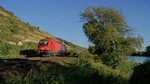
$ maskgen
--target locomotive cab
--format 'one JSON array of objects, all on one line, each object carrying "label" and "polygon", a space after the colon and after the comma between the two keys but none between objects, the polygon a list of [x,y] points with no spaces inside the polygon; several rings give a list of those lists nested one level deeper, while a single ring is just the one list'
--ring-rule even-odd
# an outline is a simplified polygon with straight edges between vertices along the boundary
[{"label": "locomotive cab", "polygon": [[43,39],[39,41],[38,50],[41,56],[41,53],[43,55],[44,54],[55,55],[59,55],[66,52],[66,46],[60,42],[56,41],[52,39]]}]

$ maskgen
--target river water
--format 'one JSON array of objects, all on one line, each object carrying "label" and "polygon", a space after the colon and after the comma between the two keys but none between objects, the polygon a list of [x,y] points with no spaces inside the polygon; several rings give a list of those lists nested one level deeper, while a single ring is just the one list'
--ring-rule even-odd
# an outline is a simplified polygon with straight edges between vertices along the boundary
[{"label": "river water", "polygon": [[128,56],[125,58],[127,61],[131,61],[139,63],[143,63],[147,61],[150,61],[150,57],[142,56]]}]

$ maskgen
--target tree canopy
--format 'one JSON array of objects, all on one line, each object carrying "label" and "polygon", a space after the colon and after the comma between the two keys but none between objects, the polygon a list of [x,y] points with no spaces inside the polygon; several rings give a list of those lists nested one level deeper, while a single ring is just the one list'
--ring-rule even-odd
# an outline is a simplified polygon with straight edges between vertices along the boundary
[{"label": "tree canopy", "polygon": [[145,50],[145,55],[150,56],[150,46],[147,46]]},{"label": "tree canopy", "polygon": [[124,56],[128,55],[132,53],[138,49],[140,49],[142,45],[141,45],[143,41],[142,38],[142,37],[134,35],[133,28],[130,27],[125,20],[125,19],[121,13],[117,10],[109,7],[87,7],[85,11],[82,14],[81,12],[81,17],[85,22],[83,25],[83,29],[85,34],[88,38],[95,46],[95,50],[96,54],[97,54],[102,57],[104,62],[109,65],[113,64],[110,62],[114,62],[118,60],[115,59],[120,57],[118,56]]}]

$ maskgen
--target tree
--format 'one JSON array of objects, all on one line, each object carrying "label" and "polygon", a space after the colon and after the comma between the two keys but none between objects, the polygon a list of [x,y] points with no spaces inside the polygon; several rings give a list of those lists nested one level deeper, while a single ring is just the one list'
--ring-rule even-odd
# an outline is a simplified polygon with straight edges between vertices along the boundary
[{"label": "tree", "polygon": [[95,46],[89,46],[88,51],[92,54],[96,53],[95,52]]},{"label": "tree", "polygon": [[145,50],[145,55],[149,56],[150,54],[150,46],[147,46]]},{"label": "tree", "polygon": [[119,56],[124,56],[129,55],[135,51],[136,50],[141,48],[143,40],[142,41],[142,37],[134,35],[133,29],[127,25],[127,23],[122,15],[119,11],[109,7],[92,7],[94,8],[87,7],[87,8],[82,14],[81,12],[81,17],[85,22],[83,25],[83,29],[85,34],[91,42],[95,45],[95,51],[102,59],[104,63],[111,66],[115,66],[117,64],[121,57]]}]

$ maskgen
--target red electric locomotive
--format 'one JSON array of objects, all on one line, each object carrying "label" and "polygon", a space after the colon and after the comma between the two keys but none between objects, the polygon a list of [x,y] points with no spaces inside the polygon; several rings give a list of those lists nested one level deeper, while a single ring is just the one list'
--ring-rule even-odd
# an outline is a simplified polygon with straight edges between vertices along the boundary
[{"label": "red electric locomotive", "polygon": [[64,55],[66,52],[66,46],[62,43],[52,39],[46,38],[47,39],[43,39],[39,41],[38,49],[40,56],[47,55]]}]

